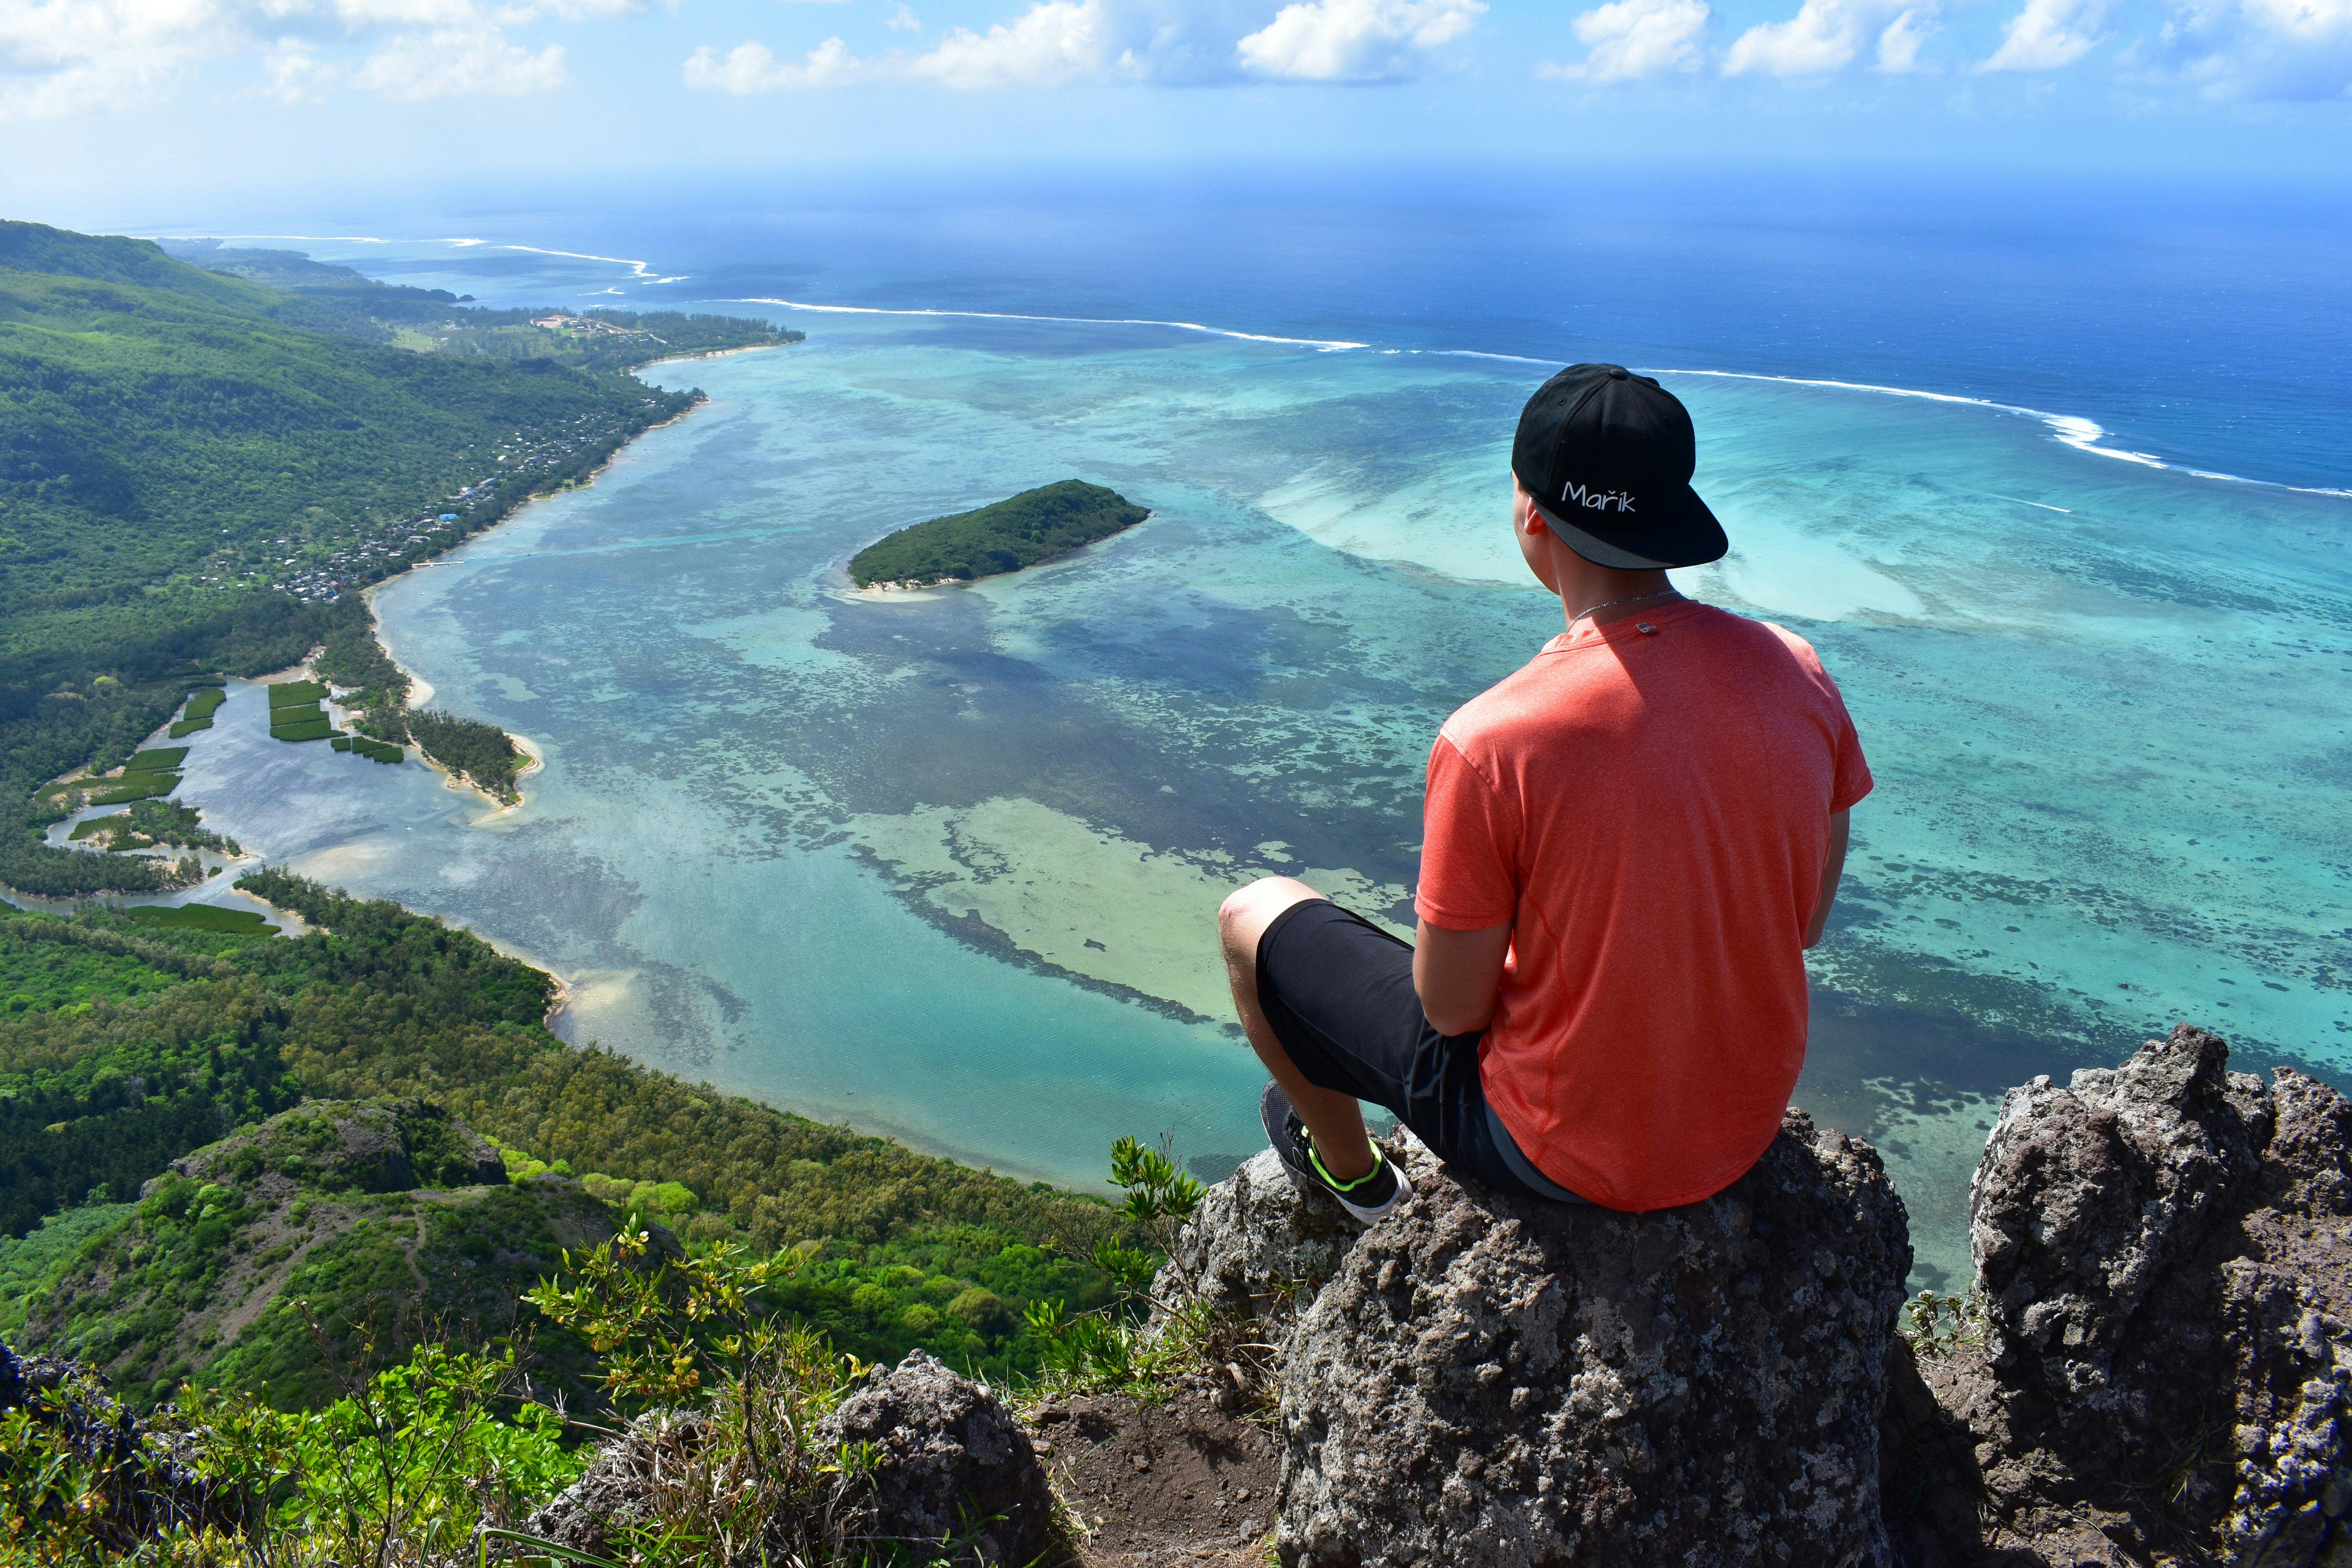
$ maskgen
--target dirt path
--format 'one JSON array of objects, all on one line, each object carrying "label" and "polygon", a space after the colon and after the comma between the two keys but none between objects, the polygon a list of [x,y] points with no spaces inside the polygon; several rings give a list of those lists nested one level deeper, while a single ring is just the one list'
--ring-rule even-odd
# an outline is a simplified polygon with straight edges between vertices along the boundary
[{"label": "dirt path", "polygon": [[1219,1408],[1204,1389],[1187,1386],[1160,1406],[1142,1406],[1126,1396],[1084,1396],[1047,1403],[1032,1413],[1032,1426],[1051,1447],[1045,1459],[1060,1495],[1088,1532],[1074,1568],[1261,1568],[1266,1562],[1280,1454],[1269,1435],[1254,1422]]}]

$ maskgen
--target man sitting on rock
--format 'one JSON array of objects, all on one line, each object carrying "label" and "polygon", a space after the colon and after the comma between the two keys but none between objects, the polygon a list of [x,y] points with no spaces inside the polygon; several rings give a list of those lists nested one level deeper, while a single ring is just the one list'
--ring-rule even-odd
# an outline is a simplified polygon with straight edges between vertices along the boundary
[{"label": "man sitting on rock", "polygon": [[1529,663],[1454,713],[1438,732],[1427,767],[1416,945],[1403,942],[1295,879],[1268,877],[1234,893],[1220,910],[1221,936],[1239,1021],[1273,1078],[1261,1104],[1268,1137],[1296,1181],[1328,1192],[1359,1221],[1377,1221],[1411,1191],[1367,1133],[1359,1101],[1385,1106],[1444,1160],[1495,1189],[1637,1212],[1702,1201],[1746,1173],[1776,1135],[1803,1059],[1809,1015],[1803,952],[1821,937],[1844,859],[1850,810],[1873,784],[1852,721],[1810,645],[1780,627],[1684,599],[1664,572],[1717,560],[1728,547],[1721,527],[1691,487],[1696,437],[1685,407],[1654,381],[1613,365],[1583,364],[1556,374],[1525,405],[1513,448],[1512,528],[1530,571],[1561,603],[1567,625]]}]

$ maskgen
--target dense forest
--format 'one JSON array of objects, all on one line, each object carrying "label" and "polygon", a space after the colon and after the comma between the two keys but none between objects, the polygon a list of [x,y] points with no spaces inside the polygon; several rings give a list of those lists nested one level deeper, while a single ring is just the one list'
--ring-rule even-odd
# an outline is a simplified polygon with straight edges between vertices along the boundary
[{"label": "dense forest", "polygon": [[501,803],[512,804],[520,798],[514,778],[530,761],[499,726],[429,709],[404,714],[403,721],[405,735],[435,761]]},{"label": "dense forest", "polygon": [[[1027,1304],[1050,1297],[1084,1310],[1107,1298],[1102,1272],[1080,1261],[1100,1243],[1132,1240],[1127,1222],[1101,1200],[998,1177],[651,1070],[601,1049],[567,1047],[541,1025],[554,982],[468,934],[388,902],[356,900],[268,870],[239,884],[317,928],[299,939],[150,927],[115,914],[0,918],[0,1229],[23,1237],[48,1213],[131,1200],[173,1161],[307,1098],[349,1101],[417,1098],[499,1142],[520,1175],[550,1172],[618,1209],[657,1213],[684,1238],[800,1250],[779,1302],[867,1357],[927,1346],[964,1364],[1017,1366],[1034,1360],[1024,1329]],[[137,1287],[58,1294],[75,1260],[57,1258],[30,1312],[43,1342],[144,1368],[134,1397],[162,1397],[170,1376],[208,1366],[209,1351],[180,1369],[143,1324],[147,1295],[215,1276],[230,1259],[199,1253]],[[270,1351],[228,1363],[291,1367],[303,1354],[274,1317]],[[369,1263],[362,1274],[396,1294],[409,1276]],[[227,1223],[206,1233],[227,1249],[239,1229]]]},{"label": "dense forest", "polygon": [[860,589],[877,583],[930,584],[944,581],[963,581],[1016,571],[1099,540],[1143,521],[1150,513],[1109,489],[1073,479],[1039,487],[975,510],[939,518],[893,532],[853,556],[848,573]]}]

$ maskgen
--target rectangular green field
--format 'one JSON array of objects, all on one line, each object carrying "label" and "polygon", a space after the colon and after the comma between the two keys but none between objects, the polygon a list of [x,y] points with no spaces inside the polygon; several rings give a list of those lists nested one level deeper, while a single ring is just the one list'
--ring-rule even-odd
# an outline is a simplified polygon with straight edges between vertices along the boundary
[{"label": "rectangular green field", "polygon": [[126,766],[127,773],[172,771],[178,768],[184,760],[189,747],[167,747],[136,752]]},{"label": "rectangular green field", "polygon": [[275,934],[280,928],[267,922],[259,913],[200,904],[173,907],[158,906],[134,906],[121,911],[133,918],[164,926],[186,928],[232,934]]},{"label": "rectangular green field", "polygon": [[170,795],[182,780],[177,773],[144,773],[102,782],[110,787],[89,795],[89,804],[92,805],[118,805],[151,798],[162,798]]},{"label": "rectangular green field", "polygon": [[268,688],[270,706],[274,710],[279,708],[314,702],[325,697],[328,689],[323,684],[314,681],[298,681],[272,685]]}]

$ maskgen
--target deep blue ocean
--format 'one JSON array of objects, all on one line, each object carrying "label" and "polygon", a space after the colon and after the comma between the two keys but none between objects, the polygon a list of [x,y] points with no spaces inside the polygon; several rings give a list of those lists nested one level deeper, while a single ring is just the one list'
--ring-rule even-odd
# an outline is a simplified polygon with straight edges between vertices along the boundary
[{"label": "deep blue ocean", "polygon": [[[1876,190],[1724,176],[1391,181],[1355,177],[804,192],[795,200],[701,191],[511,206],[279,214],[243,237],[490,302],[752,311],[807,331],[801,346],[648,369],[713,401],[633,447],[593,487],[549,500],[377,596],[388,645],[449,706],[507,724],[548,757],[521,809],[495,815],[416,768],[379,769],[268,741],[241,689],[191,757],[185,795],[244,843],[327,879],[451,916],[565,975],[563,1031],[745,1092],[1032,1176],[1097,1181],[1113,1136],[1162,1136],[1212,1177],[1253,1148],[1255,1065],[1225,1023],[1212,917],[1224,888],[1269,869],[1302,876],[1378,918],[1409,922],[1422,761],[1438,722],[1559,628],[1507,538],[1507,445],[1519,403],[1559,363],[1609,358],[1656,372],[1693,408],[1706,493],[1733,536],[1732,557],[1681,576],[1687,591],[1798,630],[1842,683],[1875,771],[1831,937],[1814,955],[1815,1028],[1800,1104],[1880,1144],[1911,1207],[1924,1283],[1965,1274],[1965,1185],[2002,1089],[2116,1057],[2184,1017],[2227,1035],[2241,1064],[2352,1065],[2352,221],[2277,193],[1945,186]],[[1154,510],[1148,523],[1057,564],[964,589],[875,599],[846,592],[845,558],[887,530],[1069,476],[1111,485]]]}]

